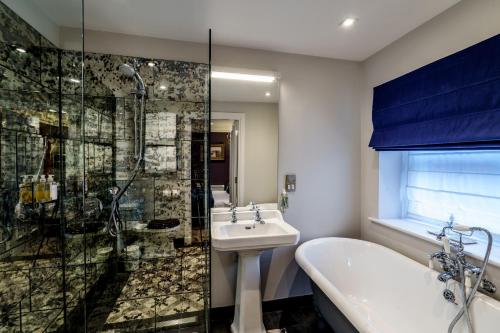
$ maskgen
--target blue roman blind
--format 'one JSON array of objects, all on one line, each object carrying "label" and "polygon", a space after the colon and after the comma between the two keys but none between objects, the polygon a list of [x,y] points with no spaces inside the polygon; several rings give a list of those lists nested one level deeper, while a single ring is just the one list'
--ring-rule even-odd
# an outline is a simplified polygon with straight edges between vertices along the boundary
[{"label": "blue roman blind", "polygon": [[369,145],[377,150],[484,149],[500,148],[500,34],[475,45],[425,66],[412,72],[374,88],[372,119],[374,129]]}]

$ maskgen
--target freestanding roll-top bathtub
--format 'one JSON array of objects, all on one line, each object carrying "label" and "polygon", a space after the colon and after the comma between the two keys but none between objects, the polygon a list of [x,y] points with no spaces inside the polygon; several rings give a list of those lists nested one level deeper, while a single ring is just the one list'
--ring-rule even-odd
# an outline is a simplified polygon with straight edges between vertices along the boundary
[{"label": "freestanding roll-top bathtub", "polygon": [[[383,246],[365,241],[345,238],[321,238],[306,242],[297,249],[295,256],[298,263],[312,280],[315,300],[321,313],[336,332],[403,333],[444,333],[448,331],[449,324],[460,309],[462,302],[457,282],[449,281],[448,288],[455,291],[458,305],[447,302],[442,295],[445,284],[437,280],[438,273],[415,261]],[[491,333],[500,332],[500,302],[483,294],[477,293],[471,305],[471,315],[474,333]],[[453,333],[467,333],[465,321],[462,316]]]}]

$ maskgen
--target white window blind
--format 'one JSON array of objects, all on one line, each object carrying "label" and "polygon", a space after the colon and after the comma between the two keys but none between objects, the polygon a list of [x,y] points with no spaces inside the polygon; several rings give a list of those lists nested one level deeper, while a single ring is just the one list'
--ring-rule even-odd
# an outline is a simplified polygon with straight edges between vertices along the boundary
[{"label": "white window blind", "polygon": [[407,164],[403,171],[402,194],[406,209],[407,217],[423,220],[446,222],[453,213],[456,223],[472,226],[481,226],[496,234],[500,234],[500,151],[441,151],[437,152],[426,151],[424,152],[409,152],[407,156]]}]

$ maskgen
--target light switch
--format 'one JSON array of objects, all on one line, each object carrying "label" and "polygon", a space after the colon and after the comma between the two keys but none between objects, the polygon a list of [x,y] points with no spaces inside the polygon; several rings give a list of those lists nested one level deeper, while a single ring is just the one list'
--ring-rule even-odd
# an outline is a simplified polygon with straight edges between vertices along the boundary
[{"label": "light switch", "polygon": [[287,192],[295,192],[296,186],[296,175],[286,175],[285,178],[285,188]]}]

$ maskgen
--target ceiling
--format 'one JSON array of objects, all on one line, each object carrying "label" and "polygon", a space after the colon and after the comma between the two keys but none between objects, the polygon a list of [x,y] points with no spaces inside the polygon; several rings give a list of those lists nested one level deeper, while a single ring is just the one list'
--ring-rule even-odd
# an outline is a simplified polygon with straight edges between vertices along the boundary
[{"label": "ceiling", "polygon": [[[140,0],[85,0],[85,25],[87,29],[196,42],[207,42],[208,28],[213,28],[213,44],[242,47],[360,61],[365,59],[461,0]],[[43,0],[36,2],[42,11],[55,23],[60,26],[80,27],[80,0]],[[359,19],[354,26],[348,29],[340,28],[339,23],[349,15]]]}]

